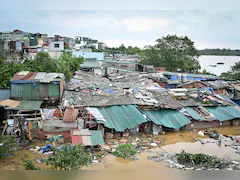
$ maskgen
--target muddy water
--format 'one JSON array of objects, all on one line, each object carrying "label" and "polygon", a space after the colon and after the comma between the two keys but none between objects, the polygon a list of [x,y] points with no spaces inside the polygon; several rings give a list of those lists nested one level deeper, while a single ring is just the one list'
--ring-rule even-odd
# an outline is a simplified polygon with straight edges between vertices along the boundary
[{"label": "muddy water", "polygon": [[[154,156],[158,152],[164,151],[172,153],[176,153],[182,150],[193,153],[203,153],[215,155],[221,157],[227,155],[232,159],[240,160],[240,155],[235,153],[233,149],[226,147],[222,146],[221,148],[216,144],[207,144],[203,145],[195,140],[196,137],[201,137],[197,134],[198,130],[194,131],[182,130],[178,132],[167,132],[165,135],[158,136],[154,139],[163,141],[161,148],[156,148],[149,151],[151,152],[144,152],[137,155],[138,160],[134,161],[129,161],[118,158],[111,155],[107,155],[100,163],[84,168],[84,170],[104,170],[137,171],[141,172],[147,170],[169,170],[165,163],[159,162],[155,162],[151,160],[148,160],[148,156]],[[38,154],[34,154],[28,150],[29,146],[16,152],[16,155],[7,157],[3,159],[0,159],[0,170],[7,170],[24,169],[22,158],[23,158],[26,153],[32,161],[38,166],[42,169],[50,169],[50,167],[46,166],[45,163],[37,164],[35,159],[41,157],[47,157],[44,155]],[[231,126],[227,127],[217,128],[220,132],[226,135],[231,135],[233,136],[240,135],[240,127],[235,127]],[[30,146],[33,147],[37,145],[35,144]],[[39,145],[42,146],[46,143]]]}]

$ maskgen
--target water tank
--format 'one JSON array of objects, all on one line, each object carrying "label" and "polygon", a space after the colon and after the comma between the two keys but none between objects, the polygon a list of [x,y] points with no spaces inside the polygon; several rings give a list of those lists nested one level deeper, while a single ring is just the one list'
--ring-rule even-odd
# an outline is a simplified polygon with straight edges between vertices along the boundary
[{"label": "water tank", "polygon": [[187,75],[186,74],[182,74],[182,82],[187,82]]}]

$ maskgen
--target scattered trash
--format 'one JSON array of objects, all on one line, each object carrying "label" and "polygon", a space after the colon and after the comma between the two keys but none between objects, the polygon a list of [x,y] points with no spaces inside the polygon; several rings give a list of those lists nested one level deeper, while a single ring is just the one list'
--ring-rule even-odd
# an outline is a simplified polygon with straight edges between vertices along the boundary
[{"label": "scattered trash", "polygon": [[39,165],[40,164],[42,163],[41,159],[36,159],[36,161]]},{"label": "scattered trash", "polygon": [[150,145],[153,147],[157,147],[158,146],[157,143],[151,143]]},{"label": "scattered trash", "polygon": [[203,137],[204,135],[204,133],[200,130],[198,133],[199,135]]}]

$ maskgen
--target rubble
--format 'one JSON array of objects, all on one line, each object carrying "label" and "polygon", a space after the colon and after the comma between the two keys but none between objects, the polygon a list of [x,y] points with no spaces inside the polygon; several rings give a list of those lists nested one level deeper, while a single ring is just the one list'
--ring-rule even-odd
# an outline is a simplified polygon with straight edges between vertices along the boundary
[{"label": "rubble", "polygon": [[[216,163],[221,163],[217,165],[219,165],[224,164],[220,167],[216,167],[215,168],[213,163],[212,165],[213,167],[209,167],[209,165],[205,164],[205,167],[204,165],[200,166],[193,163],[191,164],[193,165],[186,165],[179,163],[178,159],[177,158],[177,154],[170,154],[166,152],[160,152],[162,153],[157,153],[157,155],[153,156],[148,156],[148,159],[157,162],[164,162],[168,163],[168,167],[171,168],[181,169],[186,170],[218,170],[222,169],[229,170],[240,170],[240,162],[238,161],[231,161],[227,159],[223,159],[212,156],[212,157],[216,159]],[[205,156],[209,156],[211,155],[207,155]],[[204,156],[203,153],[202,156]]]}]

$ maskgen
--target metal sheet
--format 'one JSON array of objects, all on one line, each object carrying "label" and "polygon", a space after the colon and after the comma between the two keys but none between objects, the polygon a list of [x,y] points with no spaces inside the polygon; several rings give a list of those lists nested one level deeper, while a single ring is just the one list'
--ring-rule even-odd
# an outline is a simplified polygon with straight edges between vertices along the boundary
[{"label": "metal sheet", "polygon": [[43,99],[48,99],[48,84],[40,84],[39,90],[40,92],[40,99],[45,100]]},{"label": "metal sheet", "polygon": [[11,98],[14,99],[21,99],[22,97],[22,95],[23,93],[22,94],[23,84],[11,84]]},{"label": "metal sheet", "polygon": [[38,83],[33,83],[31,87],[31,100],[40,100],[40,84]]},{"label": "metal sheet", "polygon": [[31,100],[32,93],[31,92],[32,87],[31,86],[33,85],[29,84],[23,84],[23,90],[22,99],[25,100]]},{"label": "metal sheet", "polygon": [[59,97],[60,95],[60,87],[59,86],[61,85],[57,84],[51,84],[53,83],[49,84],[48,85],[48,97]]}]

